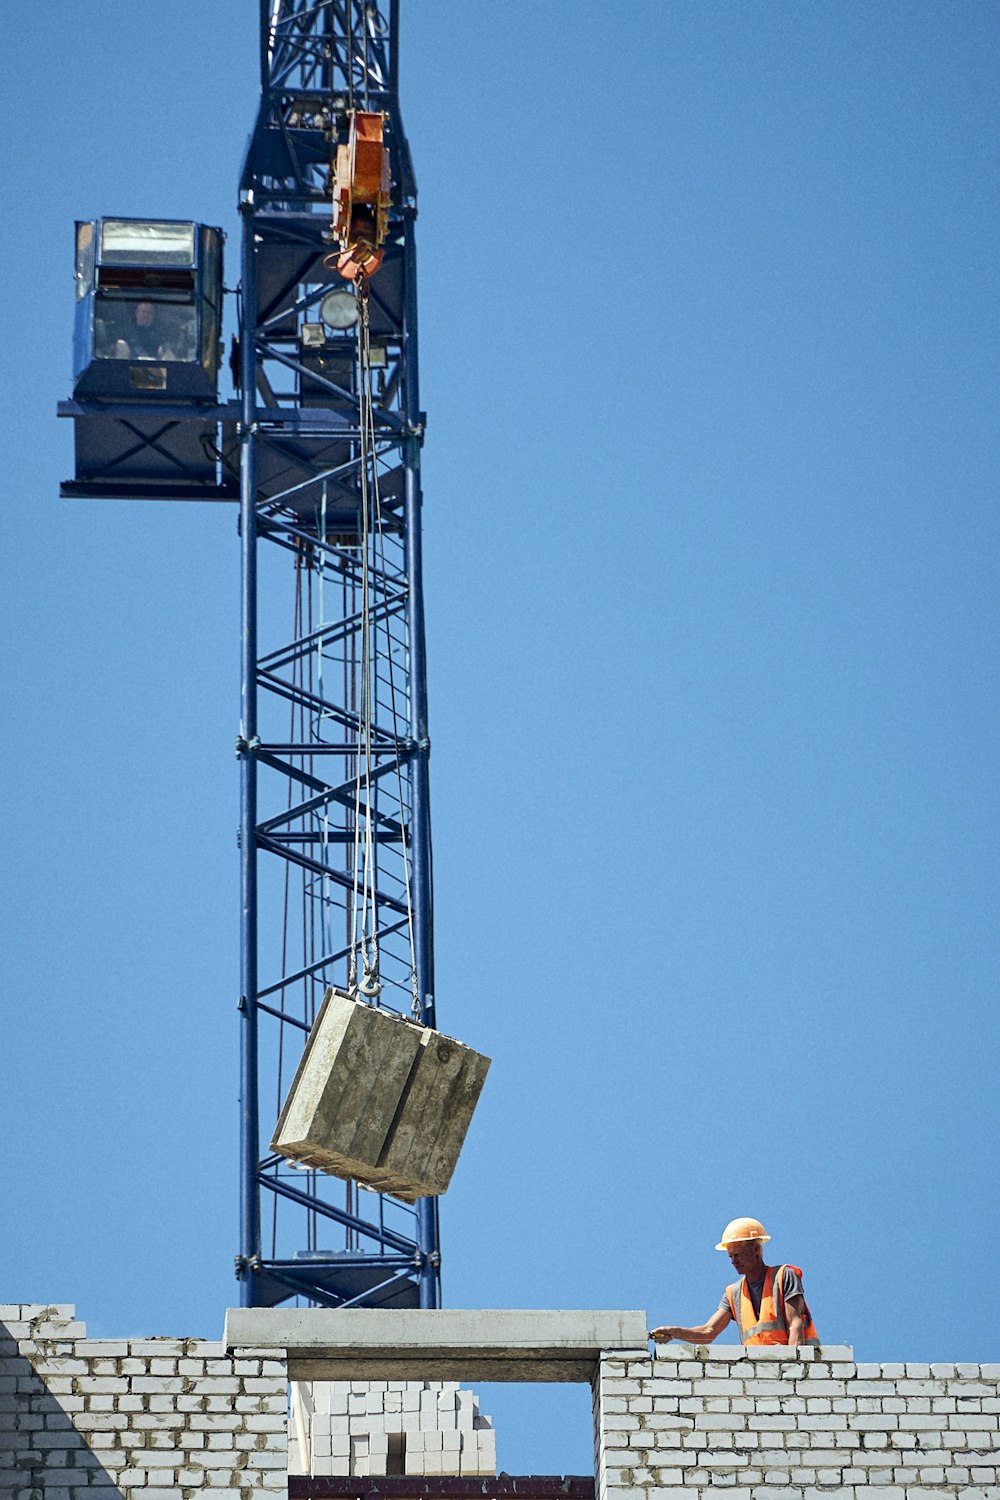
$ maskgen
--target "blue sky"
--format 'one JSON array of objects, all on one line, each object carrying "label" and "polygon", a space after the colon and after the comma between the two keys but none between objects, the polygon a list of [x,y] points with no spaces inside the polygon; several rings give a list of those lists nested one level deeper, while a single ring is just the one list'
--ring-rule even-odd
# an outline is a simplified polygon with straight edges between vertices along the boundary
[{"label": "blue sky", "polygon": [[[988,1295],[996,1246],[997,848],[997,116],[1000,10],[978,0],[683,0],[476,7],[403,1],[402,97],[418,178],[424,465],[440,1024],[496,1060],[442,1217],[449,1306],[646,1307],[653,1321],[702,1321],[719,1301],[727,1267],[711,1246],[734,1213],[761,1216],[776,1257],[801,1264],[820,1333],[870,1359],[997,1359],[1000,1319]],[[84,14],[40,6],[8,27],[2,56],[9,208],[0,227],[5,278],[5,865],[3,954],[8,1162],[2,1300],[74,1300],[95,1333],[217,1333],[230,1300],[236,1239],[238,551],[231,509],[58,501],[72,437],[53,412],[70,387],[73,220],[111,212],[223,223],[236,278],[235,178],[255,106],[256,5],[229,0],[182,8],[93,0]],[[489,1394],[509,1472],[580,1472],[589,1466],[585,1391]]]}]

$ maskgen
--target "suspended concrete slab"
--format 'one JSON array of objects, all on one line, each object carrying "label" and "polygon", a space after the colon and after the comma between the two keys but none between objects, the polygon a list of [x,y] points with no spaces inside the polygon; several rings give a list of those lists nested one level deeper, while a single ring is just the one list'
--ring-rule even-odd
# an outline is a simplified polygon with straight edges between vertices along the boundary
[{"label": "suspended concrete slab", "polygon": [[287,1159],[344,1179],[352,1179],[411,1203],[421,1196],[437,1196],[447,1190],[491,1061],[450,1037],[331,988],[326,992],[275,1131],[270,1148]]},{"label": "suspended concrete slab", "polygon": [[242,1347],[281,1350],[287,1355],[289,1380],[457,1379],[463,1381],[590,1382],[594,1376],[602,1351],[634,1351],[636,1358],[648,1359],[647,1320],[645,1311],[468,1310],[297,1309],[281,1307],[228,1309],[223,1340],[227,1348]]}]

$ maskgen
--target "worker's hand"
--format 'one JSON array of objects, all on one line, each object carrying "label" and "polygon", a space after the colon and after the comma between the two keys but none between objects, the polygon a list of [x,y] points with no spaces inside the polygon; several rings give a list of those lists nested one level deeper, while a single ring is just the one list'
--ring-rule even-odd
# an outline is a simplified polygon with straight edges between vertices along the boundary
[{"label": "worker's hand", "polygon": [[649,1336],[654,1342],[660,1343],[664,1343],[669,1341],[677,1336],[677,1329],[673,1326],[661,1326],[650,1331]]}]

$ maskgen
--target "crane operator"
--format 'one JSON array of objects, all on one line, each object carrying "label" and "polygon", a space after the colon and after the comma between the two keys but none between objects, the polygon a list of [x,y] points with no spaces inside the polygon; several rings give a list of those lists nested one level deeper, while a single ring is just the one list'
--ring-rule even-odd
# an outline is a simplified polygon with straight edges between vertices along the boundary
[{"label": "crane operator", "polygon": [[652,1330],[650,1336],[656,1343],[676,1339],[695,1344],[710,1344],[731,1321],[736,1323],[741,1344],[753,1346],[770,1345],[806,1346],[819,1344],[819,1338],[805,1299],[801,1269],[790,1265],[777,1267],[765,1265],[762,1245],[770,1239],[759,1220],[743,1217],[732,1220],[726,1227],[716,1249],[726,1251],[740,1279],[727,1287],[718,1307],[705,1324],[697,1327],[661,1326]]}]

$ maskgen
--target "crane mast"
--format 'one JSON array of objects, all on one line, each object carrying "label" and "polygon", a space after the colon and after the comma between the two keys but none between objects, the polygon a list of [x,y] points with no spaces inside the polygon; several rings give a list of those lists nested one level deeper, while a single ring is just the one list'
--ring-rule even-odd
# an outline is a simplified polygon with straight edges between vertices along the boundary
[{"label": "crane mast", "polygon": [[420,455],[424,424],[419,401],[415,247],[416,187],[398,100],[398,4],[356,0],[260,0],[260,101],[239,183],[242,235],[238,338],[230,361],[238,399],[221,399],[222,231],[189,221],[105,218],[77,223],[73,395],[58,411],[73,422],[75,471],[62,496],[239,503],[242,564],[242,658],[240,731],[241,1017],[240,1239],[236,1265],[243,1305],[271,1305],[296,1297],[327,1306],[438,1306],[441,1297],[437,1199],[407,1203],[297,1167],[263,1145],[280,1114],[326,989],[334,985],[429,1028],[435,1025],[426,675],[422,577]]},{"label": "crane mast", "polygon": [[[424,422],[419,403],[415,244],[416,186],[398,102],[398,5],[349,0],[260,0],[260,102],[239,185],[242,228],[238,422],[223,427],[222,458],[239,473],[242,574],[242,711],[238,746],[241,781],[241,1229],[237,1268],[243,1305],[270,1305],[296,1296],[327,1306],[439,1306],[440,1250],[436,1199],[421,1198],[414,1207],[292,1166],[263,1148],[326,986],[356,980],[360,846],[367,851],[364,915],[375,951],[377,1002],[435,1025],[425,642],[422,581],[420,453]],[[358,113],[382,118],[391,176],[387,229],[378,273],[356,285],[338,273],[331,207],[337,148],[345,146]]]}]

